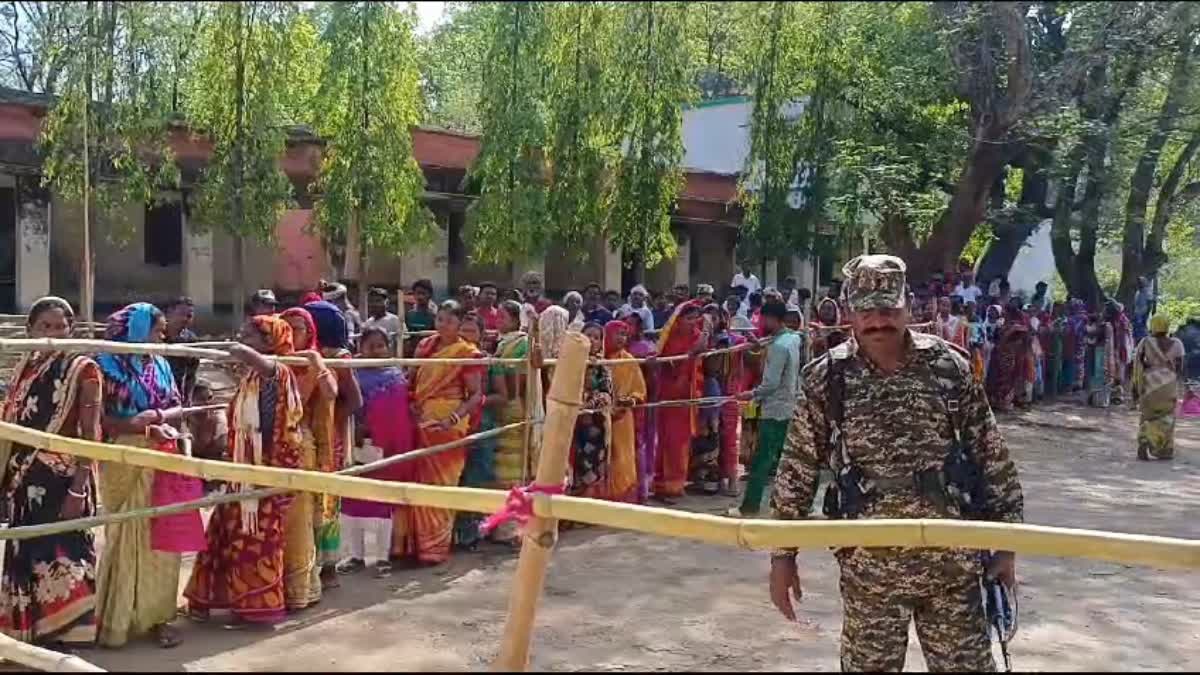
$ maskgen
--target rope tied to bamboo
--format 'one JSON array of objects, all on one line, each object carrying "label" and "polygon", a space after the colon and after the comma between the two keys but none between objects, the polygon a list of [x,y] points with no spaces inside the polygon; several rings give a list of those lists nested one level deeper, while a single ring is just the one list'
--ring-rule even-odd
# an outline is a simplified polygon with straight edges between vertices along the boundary
[{"label": "rope tied to bamboo", "polygon": [[497,527],[511,520],[516,521],[522,531],[534,515],[534,495],[538,494],[553,495],[563,495],[565,491],[563,484],[551,485],[532,483],[526,486],[518,486],[511,488],[505,498],[504,507],[484,520],[480,525],[480,532],[484,537]]}]

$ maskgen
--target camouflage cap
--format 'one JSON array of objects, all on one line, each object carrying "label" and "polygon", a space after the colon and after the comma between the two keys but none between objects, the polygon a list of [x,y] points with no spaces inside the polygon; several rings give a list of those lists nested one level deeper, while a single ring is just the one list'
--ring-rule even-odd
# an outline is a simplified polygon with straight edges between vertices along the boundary
[{"label": "camouflage cap", "polygon": [[863,255],[850,260],[843,268],[844,281],[842,291],[848,306],[854,311],[888,308],[902,308],[906,306],[905,281],[906,265],[900,258],[889,255]]}]

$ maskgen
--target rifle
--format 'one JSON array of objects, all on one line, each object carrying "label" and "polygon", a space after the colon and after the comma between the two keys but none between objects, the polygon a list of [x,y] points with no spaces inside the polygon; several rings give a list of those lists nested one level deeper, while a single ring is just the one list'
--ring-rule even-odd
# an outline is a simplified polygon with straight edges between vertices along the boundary
[{"label": "rifle", "polygon": [[1018,623],[1017,619],[1018,613],[1017,599],[1013,590],[988,574],[986,570],[991,558],[991,554],[983,554],[984,572],[980,580],[983,605],[988,626],[989,640],[993,637],[1000,642],[1005,672],[1012,672],[1011,660],[1008,650],[1008,644],[1016,634]]}]

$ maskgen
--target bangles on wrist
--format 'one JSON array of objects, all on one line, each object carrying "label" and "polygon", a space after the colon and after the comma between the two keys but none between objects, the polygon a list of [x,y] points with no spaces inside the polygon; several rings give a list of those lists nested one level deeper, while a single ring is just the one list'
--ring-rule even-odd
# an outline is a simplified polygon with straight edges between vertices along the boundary
[{"label": "bangles on wrist", "polygon": [[86,499],[88,495],[86,490],[82,493],[77,492],[70,488],[67,489],[67,494],[72,497],[79,499]]}]

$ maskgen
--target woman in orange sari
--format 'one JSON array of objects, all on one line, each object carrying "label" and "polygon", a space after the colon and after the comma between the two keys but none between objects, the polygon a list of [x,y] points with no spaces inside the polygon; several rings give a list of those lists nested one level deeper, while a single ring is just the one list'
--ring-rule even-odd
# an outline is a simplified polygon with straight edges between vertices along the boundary
[{"label": "woman in orange sari", "polygon": [[[413,417],[417,424],[417,448],[423,448],[463,439],[468,433],[471,413],[482,401],[482,376],[487,368],[480,366],[460,366],[439,363],[417,366],[413,380]],[[392,556],[413,559],[420,565],[437,565],[449,559],[455,513],[451,510],[413,506],[398,506],[394,512]],[[415,358],[458,359],[483,358],[483,354],[458,334],[464,315],[461,305],[452,300],[442,303],[435,320],[437,334],[420,341],[415,352]],[[457,486],[465,463],[466,447],[459,447],[411,462],[413,481],[430,485]]]},{"label": "woman in orange sari", "polygon": [[[616,363],[609,366],[612,376],[616,408],[612,416],[611,432],[612,436],[608,497],[613,500],[634,503],[638,502],[638,486],[639,480],[636,429],[633,407],[645,402],[647,393],[645,381],[639,363]],[[630,324],[620,320],[612,320],[604,326],[604,339],[605,359],[633,359],[632,355],[626,349],[630,332]]]},{"label": "woman in orange sari", "polygon": [[[353,442],[352,416],[362,407],[363,401],[359,385],[351,369],[341,368],[336,371],[337,387],[332,416],[332,454],[317,454],[318,469],[327,473],[348,467],[348,458]],[[314,517],[317,530],[315,536],[322,589],[333,589],[340,585],[336,572],[341,550],[340,531],[340,499],[334,495],[323,495],[321,506]],[[329,302],[323,301],[305,304],[304,308],[311,316],[315,324],[317,341],[322,356],[327,359],[345,359],[351,357],[347,319],[341,309]],[[322,452],[324,447],[318,446],[317,451]]]},{"label": "woman in orange sari", "polygon": [[[312,471],[320,468],[318,458],[333,458],[334,406],[338,393],[337,379],[325,365],[318,349],[316,325],[308,311],[299,307],[286,310],[279,316],[291,326],[294,346],[314,363],[315,367],[295,366],[291,368],[298,385],[304,413],[301,425],[301,468]],[[289,510],[285,523],[285,586],[288,609],[294,611],[316,604],[321,598],[322,587],[319,575],[315,534],[317,513],[322,506],[322,496],[318,494],[300,493]]]},{"label": "woman in orange sari", "polygon": [[[654,484],[654,499],[671,506],[672,499],[683,495],[687,480],[692,441],[695,427],[694,408],[689,406],[671,406],[658,409],[658,451]],[[694,355],[702,351],[708,339],[702,332],[701,310],[704,304],[698,300],[692,300],[678,305],[659,336],[659,358],[688,354]],[[659,363],[659,399],[664,400],[679,400],[699,398],[702,383],[696,358]]]},{"label": "woman in orange sari", "polygon": [[[185,594],[191,616],[198,621],[206,621],[212,609],[230,609],[234,624],[248,623],[273,624],[285,619],[285,566],[284,521],[296,495],[288,494],[217,505],[207,527],[207,549],[198,554]],[[254,316],[242,330],[242,344],[231,347],[230,354],[250,367],[229,406],[230,445],[233,462],[296,469],[301,465],[301,423],[303,412],[299,388],[292,370],[262,356],[292,354],[292,331],[286,321],[274,316]],[[233,491],[250,491],[251,485],[232,485]]]}]

